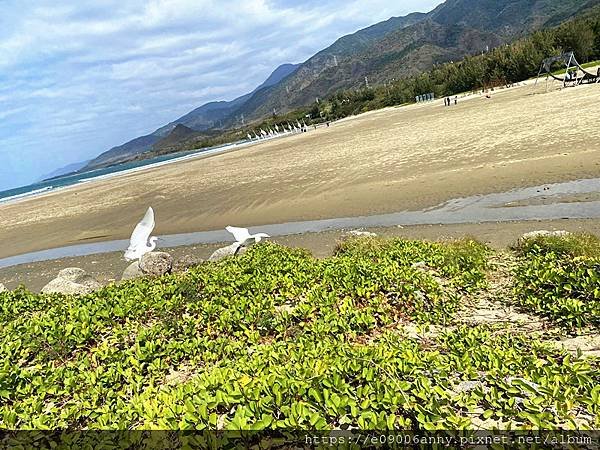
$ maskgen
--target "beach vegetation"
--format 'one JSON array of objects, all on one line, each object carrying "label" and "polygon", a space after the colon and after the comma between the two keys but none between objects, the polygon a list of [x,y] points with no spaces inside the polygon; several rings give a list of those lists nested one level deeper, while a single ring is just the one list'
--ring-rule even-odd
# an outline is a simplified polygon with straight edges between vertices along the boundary
[{"label": "beach vegetation", "polygon": [[187,272],[114,284],[90,295],[38,295],[23,289],[0,294],[0,427],[7,429],[283,429],[410,429],[414,430],[491,428],[596,429],[600,425],[598,361],[549,346],[535,338],[498,325],[461,325],[462,304],[487,289],[486,273],[491,250],[472,239],[443,243],[404,240],[352,239],[339,243],[334,256],[318,260],[304,250],[267,243],[250,248],[244,255],[200,264]]},{"label": "beach vegetation", "polygon": [[517,250],[520,256],[520,262],[515,272],[515,297],[519,303],[527,309],[547,317],[553,321],[569,328],[600,327],[600,241],[597,237],[587,234],[574,234],[565,236],[542,236],[526,240],[518,245]]}]

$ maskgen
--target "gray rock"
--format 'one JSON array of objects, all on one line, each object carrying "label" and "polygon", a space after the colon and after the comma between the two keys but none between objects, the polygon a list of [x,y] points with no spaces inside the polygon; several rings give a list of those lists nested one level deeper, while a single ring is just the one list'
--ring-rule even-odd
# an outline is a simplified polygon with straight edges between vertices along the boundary
[{"label": "gray rock", "polygon": [[[238,243],[234,243],[229,246],[217,249],[209,258],[208,261],[219,261],[227,257],[236,255],[236,251],[238,248]],[[246,248],[242,246],[237,253],[238,256],[246,252]]]},{"label": "gray rock", "polygon": [[163,252],[150,252],[143,255],[139,263],[139,266],[145,275],[160,276],[170,273],[173,266],[173,259],[170,254]]},{"label": "gray rock", "polygon": [[284,314],[290,314],[294,311],[295,307],[293,305],[286,303],[287,304],[279,305],[275,306],[275,310],[277,313]]},{"label": "gray rock", "polygon": [[8,290],[1,282],[0,284],[0,293],[5,292],[9,291]]},{"label": "gray rock", "polygon": [[571,235],[571,233],[567,231],[563,230],[554,231],[542,230],[537,230],[535,231],[529,232],[522,235],[520,239],[522,241],[530,239],[534,239],[540,237],[563,237]]},{"label": "gray rock", "polygon": [[351,230],[344,234],[345,237],[376,237],[379,236],[375,233],[366,231],[358,230]]},{"label": "gray rock", "polygon": [[83,285],[67,280],[59,278],[56,278],[43,287],[41,291],[44,294],[51,294],[55,293],[66,294],[86,294],[91,293],[93,289]]},{"label": "gray rock", "polygon": [[177,259],[173,266],[172,272],[181,272],[185,271],[202,263],[203,260],[199,258],[192,255],[186,255]]},{"label": "gray rock", "polygon": [[467,381],[462,381],[455,387],[455,391],[458,393],[469,392],[476,389],[480,387],[485,389],[485,385],[482,381],[474,380],[475,381],[471,380]]},{"label": "gray rock", "polygon": [[62,278],[62,279],[76,283],[83,284],[93,279],[82,269],[78,268],[65,268],[59,272],[57,278]]},{"label": "gray rock", "polygon": [[83,270],[79,268],[68,268],[60,271],[57,277],[42,288],[41,292],[47,294],[55,293],[68,294],[88,294],[97,290],[103,286],[100,283],[89,275]]},{"label": "gray rock", "polygon": [[130,280],[142,277],[144,276],[144,274],[140,268],[139,265],[139,261],[135,260],[137,261],[132,262],[125,270],[122,275],[121,280],[125,281],[126,280]]}]

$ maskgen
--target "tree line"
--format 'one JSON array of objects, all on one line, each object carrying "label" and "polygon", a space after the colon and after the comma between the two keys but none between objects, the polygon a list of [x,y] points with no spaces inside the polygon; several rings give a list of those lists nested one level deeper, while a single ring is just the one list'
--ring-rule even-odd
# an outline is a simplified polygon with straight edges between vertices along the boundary
[{"label": "tree line", "polygon": [[600,59],[600,9],[586,17],[567,22],[557,27],[538,31],[513,43],[501,46],[481,55],[468,56],[459,62],[440,64],[417,76],[396,80],[391,83],[353,91],[342,91],[319,103],[312,106],[309,111],[312,117],[331,120],[385,107],[405,104],[414,102],[416,96],[432,92],[438,97],[453,96],[460,93],[477,91],[513,84],[536,76],[543,59],[569,51],[574,51],[579,63]]}]

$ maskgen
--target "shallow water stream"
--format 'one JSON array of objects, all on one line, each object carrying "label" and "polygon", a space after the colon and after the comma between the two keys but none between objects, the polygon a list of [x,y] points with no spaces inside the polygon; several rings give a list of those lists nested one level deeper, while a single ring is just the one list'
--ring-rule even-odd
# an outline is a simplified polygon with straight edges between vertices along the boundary
[{"label": "shallow water stream", "polygon": [[[251,232],[262,231],[274,236],[280,236],[333,230],[404,225],[450,224],[490,222],[566,219],[583,219],[600,218],[600,178],[596,178],[513,190],[508,192],[454,199],[435,207],[420,211],[406,211],[379,215],[294,222],[266,225],[251,228]],[[127,239],[103,242],[77,245],[29,253],[11,257],[0,260],[0,268],[27,263],[124,250],[128,245]],[[231,235],[223,230],[190,233],[161,236],[160,247],[164,248],[231,241]]]}]

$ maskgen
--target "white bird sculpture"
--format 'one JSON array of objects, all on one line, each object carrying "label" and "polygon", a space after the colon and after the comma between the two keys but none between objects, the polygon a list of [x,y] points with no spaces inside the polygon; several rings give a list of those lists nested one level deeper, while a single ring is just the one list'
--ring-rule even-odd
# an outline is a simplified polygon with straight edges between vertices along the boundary
[{"label": "white bird sculpture", "polygon": [[151,252],[156,248],[158,237],[149,237],[155,226],[154,210],[150,206],[142,220],[138,223],[133,232],[130,239],[130,244],[125,253],[125,258],[130,261],[135,260],[140,260],[144,254]]},{"label": "white bird sculpture", "polygon": [[263,239],[271,237],[265,233],[259,233],[252,235],[249,232],[247,228],[243,228],[230,226],[226,226],[226,230],[233,235],[236,242],[233,244],[238,244],[235,253],[236,255],[241,247],[249,247],[254,244],[259,242]]}]

